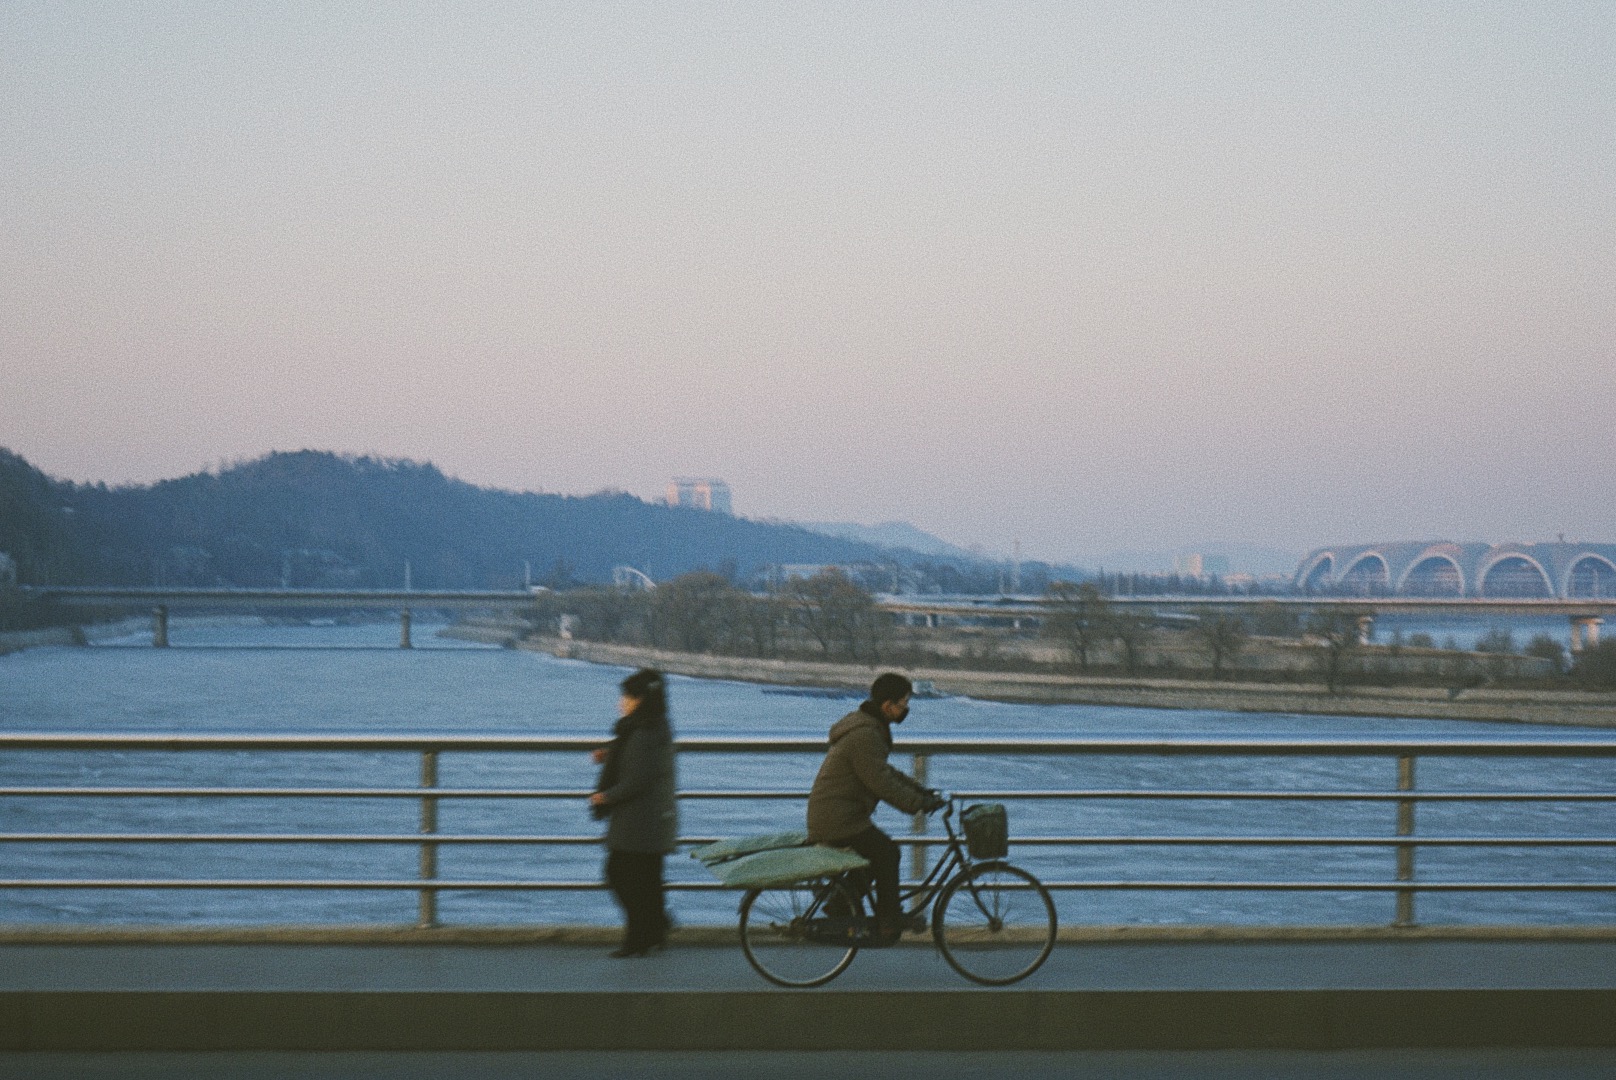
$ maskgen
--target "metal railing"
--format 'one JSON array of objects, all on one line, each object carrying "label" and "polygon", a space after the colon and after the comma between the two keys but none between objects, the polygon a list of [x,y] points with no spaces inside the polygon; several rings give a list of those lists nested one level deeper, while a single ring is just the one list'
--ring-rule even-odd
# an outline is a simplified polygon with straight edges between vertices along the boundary
[{"label": "metal railing", "polygon": [[[1164,835],[1092,834],[1012,836],[1015,848],[1204,847],[1388,848],[1395,856],[1387,879],[1169,880],[1045,880],[1054,890],[1220,891],[1394,893],[1396,925],[1413,925],[1419,893],[1616,892],[1616,861],[1608,880],[1421,880],[1416,873],[1419,850],[1448,848],[1616,848],[1616,836],[1422,835],[1416,831],[1418,806],[1469,803],[1616,804],[1616,770],[1601,790],[1418,790],[1416,765],[1421,758],[1616,759],[1616,740],[1589,738],[1510,740],[1203,738],[906,739],[896,749],[912,757],[913,773],[925,778],[935,757],[1094,756],[1248,758],[1359,758],[1387,762],[1385,789],[1095,788],[960,790],[955,794],[977,800],[1172,800],[1392,804],[1395,825],[1387,835],[1235,834]],[[0,733],[0,753],[58,751],[401,753],[419,757],[417,786],[234,786],[46,784],[0,786],[0,813],[12,798],[179,799],[255,798],[415,800],[420,806],[416,833],[303,832],[101,831],[0,832],[0,844],[182,845],[203,844],[414,845],[420,850],[415,878],[61,878],[0,876],[0,890],[92,889],[389,890],[417,892],[419,925],[436,925],[441,891],[558,891],[603,889],[599,881],[540,879],[450,880],[439,875],[438,856],[443,847],[486,845],[600,845],[599,835],[557,834],[448,833],[438,830],[442,800],[584,800],[589,792],[573,788],[440,786],[440,757],[465,753],[585,753],[602,743],[591,737],[208,735],[112,735],[59,733]],[[802,738],[686,737],[676,743],[681,755],[820,754],[823,740]],[[806,800],[805,790],[683,789],[682,800]],[[915,875],[923,874],[927,849],[947,841],[926,833],[925,818],[916,816],[912,834],[898,841],[912,847]],[[718,890],[718,883],[672,882],[672,890]],[[685,836],[682,846],[711,842],[719,837]]]}]

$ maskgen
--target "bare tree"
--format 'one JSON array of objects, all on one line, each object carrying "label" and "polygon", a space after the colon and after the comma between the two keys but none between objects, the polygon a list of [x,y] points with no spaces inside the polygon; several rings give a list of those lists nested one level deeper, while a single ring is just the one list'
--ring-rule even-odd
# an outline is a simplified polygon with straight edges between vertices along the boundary
[{"label": "bare tree", "polygon": [[713,650],[720,642],[723,635],[726,609],[735,590],[723,576],[707,571],[695,571],[680,576],[659,586],[652,595],[650,612],[653,637],[660,644],[669,644],[684,651],[705,652]]},{"label": "bare tree", "polygon": [[1074,666],[1083,671],[1089,667],[1092,653],[1115,633],[1110,603],[1093,583],[1055,582],[1046,590],[1046,604],[1049,612],[1043,623],[1043,635],[1059,642],[1067,649]]},{"label": "bare tree", "polygon": [[793,579],[784,586],[780,595],[791,614],[792,620],[813,638],[826,656],[839,655],[849,659],[877,659],[885,636],[885,615],[876,608],[872,595],[854,583],[839,569],[831,568],[805,579]]},{"label": "bare tree", "polygon": [[757,596],[734,589],[727,599],[723,613],[725,651],[741,655],[768,658],[778,655],[781,631],[788,619],[784,604],[775,596]]},{"label": "bare tree", "polygon": [[1213,677],[1218,678],[1222,676],[1225,665],[1234,660],[1246,645],[1249,635],[1245,622],[1237,615],[1218,611],[1208,608],[1201,608],[1196,612],[1197,620],[1191,631],[1192,635],[1209,660]]},{"label": "bare tree", "polygon": [[1136,612],[1115,611],[1112,617],[1111,633],[1120,648],[1124,667],[1128,675],[1137,675],[1143,666],[1144,647],[1150,638],[1152,626],[1149,618]]},{"label": "bare tree", "polygon": [[1324,610],[1317,610],[1309,617],[1306,634],[1314,640],[1317,647],[1317,663],[1330,693],[1338,693],[1350,660],[1361,646],[1360,619],[1368,613],[1350,610],[1332,608]]}]

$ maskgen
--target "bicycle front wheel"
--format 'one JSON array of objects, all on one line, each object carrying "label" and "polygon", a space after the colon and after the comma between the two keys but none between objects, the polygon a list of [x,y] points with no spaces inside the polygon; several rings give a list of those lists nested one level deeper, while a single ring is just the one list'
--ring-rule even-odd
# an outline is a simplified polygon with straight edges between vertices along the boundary
[{"label": "bicycle front wheel", "polygon": [[845,970],[856,954],[864,920],[859,902],[840,881],[821,880],[749,890],[740,906],[740,935],[743,952],[754,969],[768,981],[787,987],[811,987],[825,984]]},{"label": "bicycle front wheel", "polygon": [[945,960],[963,977],[984,985],[1009,985],[1035,972],[1049,956],[1055,941],[1057,925],[1055,906],[1048,891],[1032,874],[1003,862],[988,862],[966,868],[952,879],[938,898],[933,923],[934,939]]}]

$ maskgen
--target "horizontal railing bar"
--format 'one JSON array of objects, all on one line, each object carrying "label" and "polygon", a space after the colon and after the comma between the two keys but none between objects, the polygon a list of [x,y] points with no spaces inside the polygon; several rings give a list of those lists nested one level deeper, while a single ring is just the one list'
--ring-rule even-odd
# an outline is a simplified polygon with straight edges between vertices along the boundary
[{"label": "horizontal railing bar", "polygon": [[[419,892],[424,886],[439,891],[596,891],[608,888],[603,881],[456,881],[435,878],[424,882],[420,879],[396,880],[255,879],[251,880],[189,879],[0,879],[0,890],[13,889],[175,890],[186,889],[210,890],[233,889],[248,891],[266,889],[360,891],[382,890]],[[664,883],[665,889],[687,891],[741,891],[717,882],[669,882]]]},{"label": "horizontal railing bar", "polygon": [[[418,799],[423,795],[420,787],[399,788],[177,787],[30,786],[26,787],[0,787],[0,796],[33,797],[91,796],[102,797],[239,797],[243,798],[280,797],[403,798]],[[460,789],[442,787],[431,790],[434,798],[470,798],[588,799],[590,789],[540,789],[484,788]],[[693,790],[677,792],[677,797],[683,799],[807,799],[807,790],[782,791]]]},{"label": "horizontal railing bar", "polygon": [[1121,891],[1136,890],[1167,891],[1316,891],[1367,892],[1593,892],[1616,891],[1616,882],[1425,882],[1258,882],[1102,881],[1096,882],[1042,881],[1047,889]]},{"label": "horizontal railing bar", "polygon": [[[395,844],[418,845],[425,840],[438,844],[601,845],[603,837],[575,835],[434,834],[186,833],[0,833],[0,844],[25,843]],[[1113,836],[1016,836],[1009,841],[1012,846],[1333,846],[1342,847],[1395,846],[1467,847],[1472,846],[1557,847],[1616,846],[1616,837],[1441,837],[1407,836],[1340,837],[1316,836]],[[900,836],[893,839],[902,846],[946,847],[950,842],[946,837]],[[719,838],[688,838],[678,841],[684,847],[716,842]]]},{"label": "horizontal railing bar", "polygon": [[[1309,756],[1571,756],[1616,757],[1616,738],[1519,739],[1364,739],[1091,737],[1002,739],[946,738],[903,740],[893,750],[904,754],[1172,756],[1176,755]],[[488,752],[503,751],[550,752],[586,752],[605,744],[601,736],[492,736],[476,735],[414,736],[273,734],[269,735],[212,734],[182,735],[143,733],[113,735],[59,732],[0,732],[0,749],[283,750]],[[677,739],[676,750],[699,753],[823,753],[826,744],[823,738],[792,737],[698,736]]]},{"label": "horizontal railing bar", "polygon": [[[1012,846],[1208,846],[1231,845],[1267,846],[1324,846],[1347,847],[1383,846],[1395,847],[1422,846],[1447,847],[1491,846],[1548,847],[1583,847],[1616,846],[1616,837],[1427,837],[1412,835],[1376,837],[1242,836],[1011,836],[1008,842]],[[920,846],[948,846],[947,837],[895,837],[896,843]]]},{"label": "horizontal railing bar", "polygon": [[1561,801],[1616,802],[1616,792],[1475,792],[1453,791],[1333,791],[1267,790],[1111,789],[1095,790],[1070,789],[1062,790],[985,791],[952,792],[961,799],[998,800],[1041,800],[1136,799],[1234,801],[1238,800],[1281,801],[1477,801]]},{"label": "horizontal railing bar", "polygon": [[[1054,890],[1138,891],[1400,892],[1616,892],[1616,882],[1356,882],[1316,881],[1226,882],[1212,881],[1103,881],[1043,881],[1045,887]],[[54,889],[205,890],[224,889],[257,890],[419,891],[423,886],[421,879],[399,880],[257,879],[0,879],[0,889]],[[597,881],[495,881],[432,879],[429,884],[434,891],[577,891],[605,889],[605,884]],[[744,891],[714,882],[667,882],[665,888],[684,891]],[[907,889],[921,883],[913,881],[902,886]]]},{"label": "horizontal railing bar", "polygon": [[[348,798],[405,798],[418,799],[423,795],[420,787],[397,788],[167,787],[100,787],[39,786],[35,787],[0,787],[0,796],[36,797],[84,796],[107,797],[192,797],[301,798],[333,797]],[[524,798],[587,799],[590,793],[588,789],[468,789],[434,788],[431,795],[441,798]],[[805,799],[806,792],[789,793]]]},{"label": "horizontal railing bar", "polygon": [[442,844],[602,845],[602,836],[408,833],[404,834],[313,834],[299,833],[277,834],[233,833],[92,833],[0,833],[0,843],[49,842],[74,843],[263,843],[276,844],[398,844],[419,845],[424,841]]},{"label": "horizontal railing bar", "polygon": [[[1185,790],[1165,789],[1069,789],[1017,791],[956,791],[952,793],[965,800],[1066,800],[1111,799],[1232,801],[1491,802],[1549,801],[1562,802],[1616,802],[1616,792],[1308,791]],[[0,786],[0,797],[117,797],[138,798],[219,797],[242,798],[421,798],[421,788],[224,787]],[[433,788],[432,796],[441,799],[587,799],[589,789],[447,788]],[[697,789],[677,792],[677,798],[695,800],[736,799],[807,799],[806,790],[740,790]]]}]

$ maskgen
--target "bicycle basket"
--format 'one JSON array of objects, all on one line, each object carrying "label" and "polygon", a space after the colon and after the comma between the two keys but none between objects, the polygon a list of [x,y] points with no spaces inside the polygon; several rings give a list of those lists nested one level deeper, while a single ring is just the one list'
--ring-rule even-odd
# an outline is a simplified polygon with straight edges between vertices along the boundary
[{"label": "bicycle basket", "polygon": [[1006,808],[1001,804],[976,804],[966,808],[960,816],[965,831],[968,851],[973,860],[1003,859],[1008,854],[1008,829]]}]

